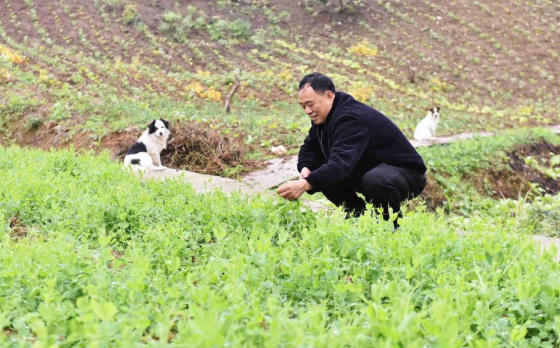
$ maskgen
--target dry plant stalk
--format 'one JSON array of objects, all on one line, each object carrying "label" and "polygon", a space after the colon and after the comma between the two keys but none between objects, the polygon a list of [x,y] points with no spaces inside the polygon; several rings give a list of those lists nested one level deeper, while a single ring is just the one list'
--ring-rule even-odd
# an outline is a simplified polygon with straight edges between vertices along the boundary
[{"label": "dry plant stalk", "polygon": [[201,129],[192,126],[188,127],[176,128],[176,134],[179,134],[168,145],[167,153],[162,156],[164,163],[172,167],[199,171],[205,173],[218,173],[224,170],[226,167],[233,166],[241,160],[241,151],[226,137],[218,131],[213,130]]},{"label": "dry plant stalk", "polygon": [[410,83],[415,83],[416,81],[416,68],[413,67],[409,65],[408,68],[408,79]]},{"label": "dry plant stalk", "polygon": [[227,114],[229,114],[231,110],[231,101],[233,97],[237,91],[240,85],[239,74],[239,69],[236,69],[234,73],[235,78],[234,79],[234,84],[225,102],[225,110]]}]

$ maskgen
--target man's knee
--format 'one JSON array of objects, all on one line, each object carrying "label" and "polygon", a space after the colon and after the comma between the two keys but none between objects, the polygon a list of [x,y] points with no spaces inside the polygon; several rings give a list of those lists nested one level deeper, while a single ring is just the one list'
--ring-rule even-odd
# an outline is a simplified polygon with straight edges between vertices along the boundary
[{"label": "man's knee", "polygon": [[363,192],[364,196],[368,197],[372,197],[377,196],[385,190],[384,185],[383,185],[381,180],[362,180],[362,184]]},{"label": "man's knee", "polygon": [[363,176],[361,182],[362,189],[365,196],[372,196],[383,195],[391,185],[391,181],[384,171],[376,171],[372,170]]},{"label": "man's knee", "polygon": [[405,178],[402,175],[396,168],[385,164],[381,164],[364,175],[362,179],[362,190],[367,199],[373,201],[387,201],[389,200],[395,203],[407,197],[408,185]]},{"label": "man's knee", "polygon": [[362,212],[365,208],[365,203],[357,194],[352,188],[346,185],[342,184],[331,187],[323,189],[321,191],[327,199],[337,206],[344,206],[346,211]]}]

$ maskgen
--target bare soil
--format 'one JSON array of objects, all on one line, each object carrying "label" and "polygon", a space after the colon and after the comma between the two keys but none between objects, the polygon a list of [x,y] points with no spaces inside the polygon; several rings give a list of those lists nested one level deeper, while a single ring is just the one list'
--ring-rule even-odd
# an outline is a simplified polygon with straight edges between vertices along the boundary
[{"label": "bare soil", "polygon": [[[129,62],[139,56],[144,64],[161,67],[162,71],[194,71],[198,69],[231,72],[235,66],[251,71],[256,69],[246,58],[246,53],[253,48],[264,49],[250,42],[233,45],[220,44],[209,39],[209,34],[203,30],[189,33],[189,43],[178,43],[166,37],[159,28],[164,12],[175,11],[186,15],[189,6],[194,6],[204,12],[209,19],[244,20],[249,21],[253,32],[276,26],[298,39],[298,45],[303,48],[310,47],[309,64],[318,68],[325,64],[313,56],[313,49],[325,50],[332,45],[343,50],[364,39],[374,42],[380,51],[374,68],[396,81],[406,80],[409,67],[417,69],[418,83],[427,85],[433,76],[456,88],[449,92],[450,100],[472,88],[474,82],[480,82],[486,89],[478,89],[482,103],[494,99],[490,94],[492,90],[511,91],[511,98],[499,101],[513,106],[521,99],[539,98],[538,91],[546,91],[557,97],[559,92],[555,77],[560,60],[556,53],[557,33],[547,23],[557,22],[558,9],[551,5],[524,3],[509,5],[486,1],[479,5],[466,1],[449,2],[445,0],[393,2],[388,6],[372,0],[364,0],[352,8],[339,12],[336,5],[324,6],[320,2],[288,1],[231,1],[224,7],[213,1],[193,0],[181,3],[171,0],[135,1],[141,21],[156,38],[157,44],[153,44],[137,26],[124,24],[122,3],[112,6],[100,0],[98,7],[88,0],[71,1],[35,2],[34,9],[37,13],[37,26],[44,30],[44,34],[39,33],[31,18],[31,8],[22,0],[0,1],[0,18],[6,35],[19,42],[26,40],[47,46],[46,37],[59,47],[73,49],[57,56],[58,61],[73,60],[73,52],[81,52],[90,57],[100,53],[103,57]],[[64,69],[57,70],[38,59],[30,61],[47,69],[61,81],[70,73]],[[264,9],[269,9],[277,15],[286,10],[291,16],[273,24]],[[129,73],[129,83],[150,84],[158,91],[158,83],[155,79],[145,80],[144,76],[134,78]],[[239,96],[255,95],[260,99],[267,99],[257,91],[246,88]],[[192,54],[192,45],[204,52],[204,59]],[[292,96],[279,94],[276,98],[286,100]],[[296,67],[304,62],[287,59]],[[306,11],[305,4],[314,6],[313,12]],[[180,98],[180,88],[171,95]],[[190,57],[192,64],[188,64],[182,56]],[[67,4],[69,11],[64,11],[61,3]],[[165,78],[165,85],[172,83],[172,79]],[[217,51],[225,60],[213,53]],[[75,69],[79,68],[79,62],[75,62]]]},{"label": "bare soil", "polygon": [[[553,179],[525,164],[524,158],[528,156],[532,156],[539,160],[544,159],[544,166],[549,164],[546,160],[550,158],[550,153],[556,154],[560,154],[560,146],[556,146],[546,141],[541,141],[536,143],[524,145],[512,150],[507,153],[508,159],[507,170],[497,170],[493,168],[488,170],[477,173],[472,173],[467,177],[464,178],[465,182],[470,182],[475,186],[479,193],[484,196],[499,199],[509,198],[513,199],[522,198],[530,188],[532,184],[537,184],[545,193],[554,195],[560,193],[560,181]],[[420,195],[426,202],[427,206],[434,210],[438,207],[443,206],[446,198],[441,188],[429,174],[425,191]]]},{"label": "bare soil", "polygon": [[[499,195],[511,198],[517,197],[517,193],[511,191],[512,185],[506,184],[506,180],[511,180],[515,178],[521,183],[537,183],[547,194],[557,194],[560,190],[560,181],[552,179],[529,166],[525,164],[524,157],[532,156],[538,159],[545,159],[543,165],[548,166],[551,153],[556,154],[560,154],[560,147],[543,141],[543,142],[536,143],[524,146],[508,153],[509,160],[509,164],[515,176],[511,178],[502,178],[499,173],[494,173],[497,181],[504,187],[504,191],[498,191]],[[510,190],[505,189],[508,186]]]}]

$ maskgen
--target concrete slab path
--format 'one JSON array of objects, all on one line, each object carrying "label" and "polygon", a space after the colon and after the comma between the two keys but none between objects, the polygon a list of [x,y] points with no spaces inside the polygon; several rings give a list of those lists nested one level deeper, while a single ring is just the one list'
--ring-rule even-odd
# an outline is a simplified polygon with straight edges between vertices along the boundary
[{"label": "concrete slab path", "polygon": [[[242,181],[254,187],[258,187],[262,189],[268,189],[275,187],[288,180],[297,178],[299,174],[296,167],[297,163],[297,156],[290,156],[292,157],[279,158],[267,161],[267,168],[262,170],[253,172],[248,174],[243,177]],[[470,139],[476,137],[485,137],[492,136],[496,133],[490,132],[480,132],[476,133],[461,133],[453,136],[436,138],[432,140],[426,141],[409,140],[415,148],[420,147],[444,144],[448,144],[456,141]],[[556,134],[560,134],[560,124],[553,126],[547,128]]]},{"label": "concrete slab path", "polygon": [[143,179],[155,179],[162,180],[174,178],[180,178],[191,184],[196,191],[200,193],[204,193],[213,190],[220,190],[229,193],[233,191],[250,194],[255,194],[262,193],[264,190],[258,187],[253,187],[250,185],[233,179],[210,175],[197,173],[189,171],[167,168],[162,171],[151,171],[143,173]]},{"label": "concrete slab path", "polygon": [[[167,168],[162,171],[154,171],[143,173],[141,176],[143,180],[148,180],[152,179],[159,180],[178,178],[188,183],[199,193],[206,193],[216,189],[227,193],[235,192],[254,195],[259,194],[268,196],[275,200],[279,198],[275,191],[269,190],[258,185],[253,186],[247,183],[228,178],[197,173],[188,171]],[[318,202],[302,200],[302,202],[313,211],[320,211],[330,208]]]}]

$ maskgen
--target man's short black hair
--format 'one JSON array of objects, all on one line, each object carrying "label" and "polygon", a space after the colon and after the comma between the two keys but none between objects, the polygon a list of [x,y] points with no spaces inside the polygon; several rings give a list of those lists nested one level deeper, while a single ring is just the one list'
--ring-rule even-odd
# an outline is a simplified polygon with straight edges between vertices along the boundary
[{"label": "man's short black hair", "polygon": [[299,83],[299,90],[302,90],[308,83],[312,87],[315,92],[320,93],[324,93],[327,91],[331,91],[334,93],[336,92],[334,84],[332,80],[327,76],[318,72],[314,72],[305,76]]}]

